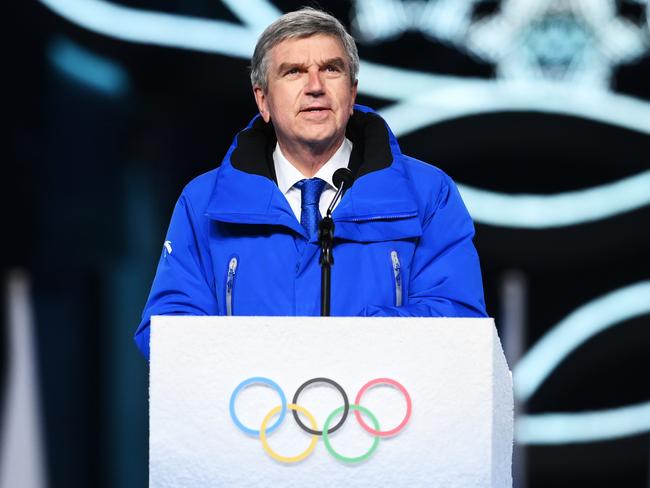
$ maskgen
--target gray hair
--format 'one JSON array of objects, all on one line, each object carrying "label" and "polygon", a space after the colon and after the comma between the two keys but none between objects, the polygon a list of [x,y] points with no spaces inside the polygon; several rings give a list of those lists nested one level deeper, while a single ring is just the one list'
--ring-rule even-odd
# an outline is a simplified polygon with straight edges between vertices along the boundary
[{"label": "gray hair", "polygon": [[266,92],[268,87],[267,79],[269,59],[269,52],[277,45],[286,39],[297,38],[305,38],[320,34],[332,36],[340,40],[346,53],[351,84],[356,82],[359,69],[359,58],[357,48],[354,39],[337,19],[328,13],[310,7],[306,7],[299,10],[285,14],[268,26],[258,39],[251,62],[251,82],[254,87],[258,86]]}]

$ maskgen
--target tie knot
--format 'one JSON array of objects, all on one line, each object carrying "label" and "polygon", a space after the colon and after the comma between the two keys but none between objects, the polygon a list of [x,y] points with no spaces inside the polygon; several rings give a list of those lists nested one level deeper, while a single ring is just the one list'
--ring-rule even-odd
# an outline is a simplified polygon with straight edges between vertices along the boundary
[{"label": "tie knot", "polygon": [[295,184],[301,191],[301,207],[303,208],[310,205],[318,205],[320,198],[322,192],[326,183],[325,181],[319,178],[313,178],[309,179],[304,179]]}]

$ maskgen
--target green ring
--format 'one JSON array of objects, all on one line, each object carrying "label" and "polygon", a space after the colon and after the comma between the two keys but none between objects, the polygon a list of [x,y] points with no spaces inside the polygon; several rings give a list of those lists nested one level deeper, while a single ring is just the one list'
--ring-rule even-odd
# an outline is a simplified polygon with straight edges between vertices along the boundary
[{"label": "green ring", "polygon": [[[341,406],[332,412],[325,421],[322,432],[323,432],[322,437],[326,448],[331,455],[337,460],[348,463],[358,463],[364,461],[370,457],[377,448],[380,440],[380,436],[375,436],[375,440],[369,450],[363,455],[356,457],[346,457],[336,452],[330,444],[328,431],[330,424],[337,415],[343,412],[345,406]],[[365,407],[355,404],[350,404],[348,408],[352,411],[355,410],[359,411],[369,417],[377,431],[380,431],[380,426],[375,416]]]}]

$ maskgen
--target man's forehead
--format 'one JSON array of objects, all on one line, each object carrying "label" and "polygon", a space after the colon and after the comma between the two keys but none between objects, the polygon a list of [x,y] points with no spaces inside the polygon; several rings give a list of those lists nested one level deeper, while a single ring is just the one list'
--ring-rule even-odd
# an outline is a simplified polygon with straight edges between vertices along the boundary
[{"label": "man's forehead", "polygon": [[341,41],[337,38],[330,35],[317,34],[307,37],[286,39],[274,46],[271,52],[273,62],[278,65],[282,63],[291,62],[323,61],[335,58],[340,58],[345,59],[345,53]]}]

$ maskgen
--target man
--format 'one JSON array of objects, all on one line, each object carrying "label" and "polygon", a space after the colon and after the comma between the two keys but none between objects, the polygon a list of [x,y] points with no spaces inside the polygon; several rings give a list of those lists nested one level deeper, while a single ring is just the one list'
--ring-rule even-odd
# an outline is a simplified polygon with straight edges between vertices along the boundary
[{"label": "man", "polygon": [[143,354],[149,356],[149,322],[151,315],[320,315],[320,276],[317,222],[335,195],[332,177],[337,168],[348,167],[356,178],[332,214],[335,223],[334,260],[331,281],[331,314],[342,316],[443,316],[484,317],[485,313],[479,263],[472,241],[475,230],[452,180],[439,169],[403,155],[385,122],[369,108],[355,105],[359,58],[354,40],[334,17],[317,10],[307,8],[284,15],[268,27],[259,39],[252,60],[251,80],[259,114],[235,139],[220,167],[195,179],[184,190],[175,207],[155,279],[135,339]]}]

